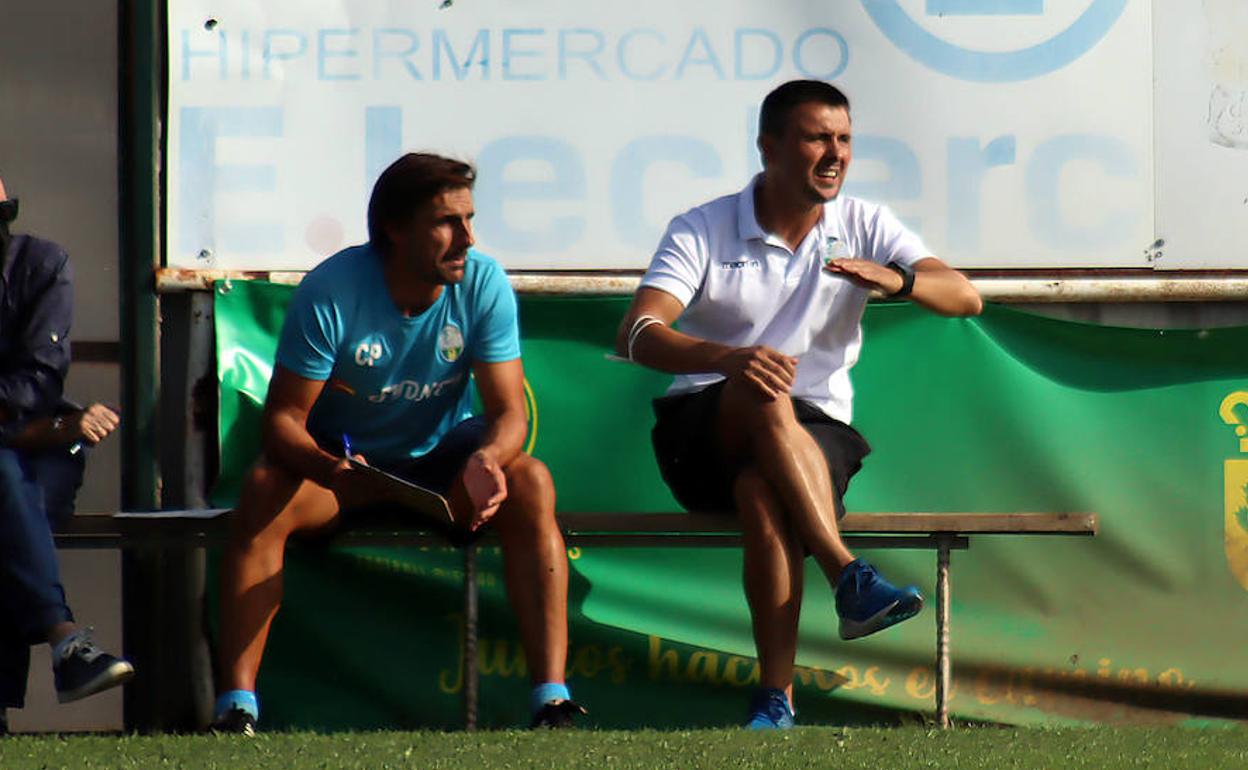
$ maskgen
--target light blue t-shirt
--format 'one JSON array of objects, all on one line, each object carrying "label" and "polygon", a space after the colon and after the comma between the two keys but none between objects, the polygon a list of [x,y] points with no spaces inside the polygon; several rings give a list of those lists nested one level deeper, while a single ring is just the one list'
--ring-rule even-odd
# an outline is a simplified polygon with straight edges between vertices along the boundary
[{"label": "light blue t-shirt", "polygon": [[384,282],[382,259],[368,244],[339,251],[307,274],[296,290],[284,322],[276,356],[277,363],[302,377],[327,382],[309,415],[308,429],[318,440],[336,445],[346,433],[354,451],[382,464],[420,456],[431,450],[451,427],[472,416],[472,393],[469,383],[472,362],[506,362],[520,357],[516,297],[500,264],[470,249],[462,282],[445,286],[436,302],[418,316],[405,317],[395,305]]}]

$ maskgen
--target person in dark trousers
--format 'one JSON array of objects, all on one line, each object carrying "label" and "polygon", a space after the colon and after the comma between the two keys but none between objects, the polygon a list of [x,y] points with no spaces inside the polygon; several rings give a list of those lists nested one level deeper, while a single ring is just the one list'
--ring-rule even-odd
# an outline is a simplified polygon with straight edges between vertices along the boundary
[{"label": "person in dark trousers", "polygon": [[55,243],[27,235],[13,235],[9,230],[18,213],[18,200],[9,198],[0,180],[0,374],[0,734],[7,732],[6,709],[23,707],[28,675],[30,646],[45,642],[51,646],[55,684],[60,702],[70,702],[123,683],[135,673],[129,662],[101,650],[91,639],[90,629],[77,627],[61,583],[52,532],[72,515],[75,495],[81,484],[87,448],[108,436],[119,425],[119,415],[101,403],[78,409],[63,399],[63,387],[70,360],[69,334],[72,315],[72,274],[66,252]]}]

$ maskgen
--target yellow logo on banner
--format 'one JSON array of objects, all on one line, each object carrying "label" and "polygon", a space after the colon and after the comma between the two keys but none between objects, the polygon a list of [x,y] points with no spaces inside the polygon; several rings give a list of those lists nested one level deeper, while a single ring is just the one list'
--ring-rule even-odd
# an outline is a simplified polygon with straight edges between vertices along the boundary
[{"label": "yellow logo on banner", "polygon": [[[1243,588],[1248,589],[1248,459],[1229,459],[1224,461],[1225,520],[1224,539],[1227,562],[1231,572]],[[1235,427],[1235,432],[1239,439],[1239,450],[1241,454],[1248,454],[1248,427],[1236,411],[1236,407],[1248,407],[1248,392],[1237,391],[1228,395],[1221,403],[1219,414],[1224,422]]]},{"label": "yellow logo on banner", "polygon": [[528,423],[528,434],[524,448],[524,452],[531,455],[536,444],[538,427],[538,415],[537,404],[534,392],[526,377],[523,382],[526,419]]}]

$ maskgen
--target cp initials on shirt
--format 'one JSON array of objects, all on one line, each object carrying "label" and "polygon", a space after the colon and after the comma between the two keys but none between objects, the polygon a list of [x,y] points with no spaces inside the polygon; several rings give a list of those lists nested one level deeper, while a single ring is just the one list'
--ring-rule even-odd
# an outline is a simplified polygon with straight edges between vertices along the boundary
[{"label": "cp initials on shirt", "polygon": [[356,364],[360,366],[372,367],[376,365],[383,355],[383,347],[381,343],[376,341],[370,342],[367,340],[361,342],[356,346],[354,358]]}]

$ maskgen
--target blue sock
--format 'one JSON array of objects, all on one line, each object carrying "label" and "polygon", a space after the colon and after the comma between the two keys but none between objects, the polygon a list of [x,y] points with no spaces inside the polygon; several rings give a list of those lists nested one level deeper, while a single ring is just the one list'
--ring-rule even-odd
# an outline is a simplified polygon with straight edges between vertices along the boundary
[{"label": "blue sock", "polygon": [[214,709],[214,717],[220,717],[232,708],[237,708],[247,713],[254,719],[258,720],[259,712],[258,700],[254,692],[242,690],[231,690],[220,695],[216,701]]},{"label": "blue sock", "polygon": [[562,700],[571,700],[570,693],[565,683],[541,683],[533,687],[531,695],[531,711],[536,714],[542,707],[549,703]]}]

